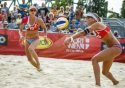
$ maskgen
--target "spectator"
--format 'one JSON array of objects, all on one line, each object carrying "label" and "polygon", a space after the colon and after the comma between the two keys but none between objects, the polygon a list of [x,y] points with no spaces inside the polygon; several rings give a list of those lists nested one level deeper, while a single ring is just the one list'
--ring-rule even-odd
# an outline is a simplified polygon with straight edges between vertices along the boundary
[{"label": "spectator", "polygon": [[79,28],[83,29],[84,30],[87,26],[84,20],[85,19],[81,19],[80,21]]},{"label": "spectator", "polygon": [[41,13],[43,14],[39,14],[38,17],[42,19],[44,22],[45,24],[47,20],[47,16],[45,16],[45,13]]},{"label": "spectator", "polygon": [[68,19],[69,11],[70,11],[69,6],[66,6],[66,10],[65,10],[64,14]]},{"label": "spectator", "polygon": [[12,22],[8,24],[8,28],[13,29],[17,29],[18,27],[16,23],[15,22],[15,18],[13,17],[11,21]]},{"label": "spectator", "polygon": [[48,25],[48,32],[56,32],[57,30],[57,28],[52,24],[50,25]]},{"label": "spectator", "polygon": [[47,17],[46,20],[46,24],[49,30],[51,24],[53,24],[54,20],[54,14],[51,12],[50,12]]},{"label": "spectator", "polygon": [[20,12],[17,16],[16,20],[16,24],[18,25],[18,28],[22,20]]},{"label": "spectator", "polygon": [[48,15],[48,19],[49,17],[47,25],[48,27],[48,32],[56,32],[57,30],[56,23],[57,17],[54,17],[54,14],[50,12]]},{"label": "spectator", "polygon": [[[69,24],[70,24],[74,16],[74,14],[75,14],[73,10],[73,6],[70,7],[70,12],[69,12],[68,20],[69,20]],[[70,25],[69,26],[70,26]]]},{"label": "spectator", "polygon": [[47,16],[47,13],[49,13],[49,11],[45,4],[43,3],[42,2],[42,6],[39,10],[38,8],[38,15],[42,16],[43,15]]},{"label": "spectator", "polygon": [[22,14],[21,15],[21,19],[22,18],[26,16],[26,12],[24,8],[20,8],[19,10],[18,8],[18,13]]},{"label": "spectator", "polygon": [[78,27],[75,23],[76,23],[76,19],[73,19],[70,25],[69,30],[70,33],[75,33],[73,32],[77,31]]},{"label": "spectator", "polygon": [[59,12],[58,11],[58,16],[64,16],[64,8],[65,7],[61,6]]},{"label": "spectator", "polygon": [[11,23],[11,18],[12,16],[10,12],[8,15],[8,23]]},{"label": "spectator", "polygon": [[1,7],[0,9],[0,21],[3,21],[3,17],[1,11]]},{"label": "spectator", "polygon": [[54,15],[51,11],[48,15],[48,20],[46,21],[50,24],[54,22]]},{"label": "spectator", "polygon": [[16,18],[18,16],[18,12],[17,7],[14,6],[13,12],[13,16]]},{"label": "spectator", "polygon": [[9,14],[9,8],[7,6],[7,2],[4,2],[4,5],[3,10],[4,8],[7,15]]},{"label": "spectator", "polygon": [[53,23],[54,27],[57,27],[56,24],[58,17],[54,17],[54,22]]},{"label": "spectator", "polygon": [[53,22],[50,26],[50,30],[53,32],[58,32],[56,24],[56,22],[58,18],[56,17],[54,17],[54,21]]},{"label": "spectator", "polygon": [[3,4],[1,4],[1,11],[4,9]]},{"label": "spectator", "polygon": [[4,21],[3,26],[4,29],[8,29],[8,22],[6,21]]},{"label": "spectator", "polygon": [[5,21],[7,21],[7,15],[4,8],[3,10],[2,8],[2,14],[1,12],[2,16],[3,20],[2,18],[3,23]]},{"label": "spectator", "polygon": [[56,5],[52,7],[51,11],[54,15],[54,17],[59,15],[58,14],[57,6]]},{"label": "spectator", "polygon": [[79,23],[81,18],[82,18],[83,14],[83,12],[81,8],[78,8],[77,10],[76,8],[75,17],[77,21],[77,23]]}]

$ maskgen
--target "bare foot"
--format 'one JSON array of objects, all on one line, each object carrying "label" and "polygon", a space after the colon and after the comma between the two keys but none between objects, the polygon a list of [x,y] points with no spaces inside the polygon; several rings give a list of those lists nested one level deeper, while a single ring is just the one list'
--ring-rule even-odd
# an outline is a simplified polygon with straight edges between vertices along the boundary
[{"label": "bare foot", "polygon": [[100,83],[96,83],[96,86],[100,87],[101,86]]},{"label": "bare foot", "polygon": [[119,81],[114,81],[113,84],[115,85],[119,84]]},{"label": "bare foot", "polygon": [[41,68],[37,68],[37,71],[41,72],[43,70]]},{"label": "bare foot", "polygon": [[93,88],[101,88],[101,86],[97,85]]},{"label": "bare foot", "polygon": [[38,65],[36,69],[38,70],[36,71],[40,71],[39,72],[43,70],[41,69],[40,65]]}]

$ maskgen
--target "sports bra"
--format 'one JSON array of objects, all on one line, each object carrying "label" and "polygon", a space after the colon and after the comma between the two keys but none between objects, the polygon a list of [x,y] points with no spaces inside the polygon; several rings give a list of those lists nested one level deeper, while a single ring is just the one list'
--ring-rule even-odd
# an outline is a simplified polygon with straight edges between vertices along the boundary
[{"label": "sports bra", "polygon": [[110,28],[108,27],[104,28],[106,29],[100,30],[95,31],[96,35],[96,37],[101,39],[105,37],[110,31]]},{"label": "sports bra", "polygon": [[26,24],[26,30],[28,31],[32,31],[40,29],[39,28],[37,22],[36,24],[36,20],[37,18],[35,16],[35,21],[33,25],[30,25],[29,21],[29,17],[24,18],[26,19],[22,19],[22,23]]}]

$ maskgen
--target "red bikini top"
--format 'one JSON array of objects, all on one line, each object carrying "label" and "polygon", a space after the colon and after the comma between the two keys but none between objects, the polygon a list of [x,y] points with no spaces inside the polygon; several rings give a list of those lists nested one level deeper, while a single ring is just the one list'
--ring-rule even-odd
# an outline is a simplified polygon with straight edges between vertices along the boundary
[{"label": "red bikini top", "polygon": [[100,30],[95,31],[96,35],[96,37],[97,37],[101,39],[105,37],[110,31],[110,28],[108,27],[104,28],[106,29]]},{"label": "red bikini top", "polygon": [[26,25],[26,30],[28,31],[32,31],[40,29],[39,28],[37,22],[36,24],[36,19],[35,17],[35,21],[33,25],[30,25],[29,21],[29,17],[24,17],[26,18],[23,18],[21,23],[27,24]]}]

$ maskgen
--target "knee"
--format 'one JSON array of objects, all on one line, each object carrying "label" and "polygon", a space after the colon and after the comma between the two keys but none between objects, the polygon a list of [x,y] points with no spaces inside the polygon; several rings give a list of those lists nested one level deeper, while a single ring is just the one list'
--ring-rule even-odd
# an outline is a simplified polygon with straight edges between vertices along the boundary
[{"label": "knee", "polygon": [[102,71],[102,74],[106,76],[107,75],[110,73],[106,71]]},{"label": "knee", "polygon": [[32,52],[34,49],[31,47],[28,48],[29,52]]},{"label": "knee", "polygon": [[93,65],[95,63],[98,63],[97,57],[92,57],[91,62],[92,60]]}]

